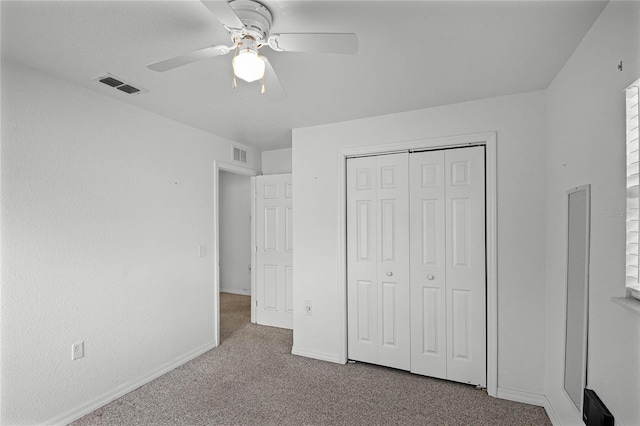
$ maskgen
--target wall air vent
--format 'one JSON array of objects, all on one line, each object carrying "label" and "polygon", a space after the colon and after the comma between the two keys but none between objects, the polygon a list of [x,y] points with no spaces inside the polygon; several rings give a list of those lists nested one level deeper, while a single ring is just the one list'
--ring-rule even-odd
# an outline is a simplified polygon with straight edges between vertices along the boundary
[{"label": "wall air vent", "polygon": [[135,87],[131,84],[120,78],[108,73],[105,74],[92,79],[106,85],[116,89],[129,95],[140,94],[148,91],[139,87]]},{"label": "wall air vent", "polygon": [[232,156],[233,161],[242,163],[246,164],[247,162],[247,151],[239,148],[237,147],[233,147],[233,151]]}]

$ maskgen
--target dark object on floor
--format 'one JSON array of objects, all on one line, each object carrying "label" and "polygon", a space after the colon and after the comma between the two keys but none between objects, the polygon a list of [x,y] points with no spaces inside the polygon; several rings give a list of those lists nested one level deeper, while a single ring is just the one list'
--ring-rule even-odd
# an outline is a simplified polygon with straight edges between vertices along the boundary
[{"label": "dark object on floor", "polygon": [[583,421],[588,426],[614,426],[614,417],[594,391],[589,389],[584,389],[583,408]]}]

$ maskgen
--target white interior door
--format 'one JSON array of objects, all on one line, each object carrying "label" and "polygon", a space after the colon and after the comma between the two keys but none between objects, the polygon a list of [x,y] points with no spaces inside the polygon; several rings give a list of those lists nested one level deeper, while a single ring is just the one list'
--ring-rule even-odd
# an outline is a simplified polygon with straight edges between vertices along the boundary
[{"label": "white interior door", "polygon": [[408,153],[349,159],[347,163],[347,190],[348,204],[347,208],[348,306],[348,346],[349,358],[406,370],[410,369],[409,277],[408,180]]},{"label": "white interior door", "polygon": [[485,197],[484,147],[477,147],[454,149],[445,151],[446,240],[446,251],[447,367],[447,379],[460,382],[486,386],[486,326]]},{"label": "white interior door", "polygon": [[256,176],[256,217],[255,221],[256,247],[256,323],[264,325],[293,329],[293,309],[292,218],[292,174],[287,174]]}]

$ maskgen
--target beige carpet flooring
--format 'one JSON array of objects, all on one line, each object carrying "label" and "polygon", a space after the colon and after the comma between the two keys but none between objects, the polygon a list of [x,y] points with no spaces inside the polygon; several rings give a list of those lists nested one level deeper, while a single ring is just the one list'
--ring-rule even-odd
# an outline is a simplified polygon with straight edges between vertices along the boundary
[{"label": "beige carpet flooring", "polygon": [[222,293],[221,301],[221,345],[171,372],[78,420],[75,425],[368,425],[551,425],[543,408],[489,397],[485,392],[474,387],[411,374],[407,372],[361,363],[341,365],[291,355],[292,331],[250,324],[249,297]]}]

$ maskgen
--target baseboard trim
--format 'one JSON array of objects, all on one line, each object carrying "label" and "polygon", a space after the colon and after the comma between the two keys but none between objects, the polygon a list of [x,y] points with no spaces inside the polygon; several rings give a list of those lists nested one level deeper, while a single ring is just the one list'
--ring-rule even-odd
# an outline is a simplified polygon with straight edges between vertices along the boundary
[{"label": "baseboard trim", "polygon": [[547,399],[544,395],[515,390],[506,388],[498,387],[497,390],[496,397],[498,398],[534,405],[544,407]]},{"label": "baseboard trim", "polygon": [[291,353],[294,355],[296,355],[334,363],[345,364],[340,361],[340,357],[336,354],[322,352],[318,351],[300,349],[293,346]]},{"label": "baseboard trim", "polygon": [[100,396],[89,403],[73,409],[62,415],[52,420],[45,422],[45,424],[52,425],[66,425],[82,417],[140,387],[148,383],[195,358],[216,347],[216,343],[210,343],[200,348],[190,352],[163,366],[147,375],[132,382],[126,383],[119,387]]},{"label": "baseboard trim", "polygon": [[544,399],[544,406],[543,406],[553,426],[561,426],[562,424],[549,399],[545,396]]},{"label": "baseboard trim", "polygon": [[229,289],[221,288],[220,291],[222,293],[228,293],[232,294],[241,295],[250,296],[251,294],[250,290],[245,290]]}]

